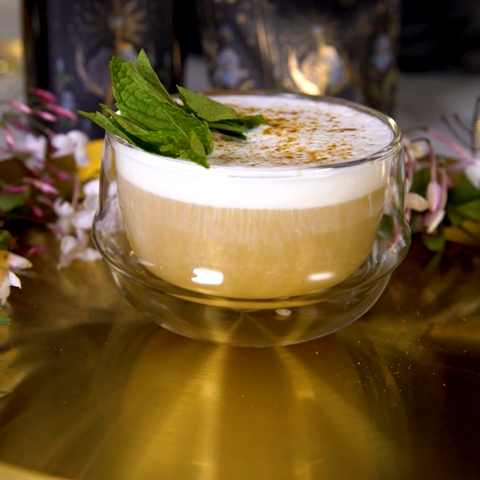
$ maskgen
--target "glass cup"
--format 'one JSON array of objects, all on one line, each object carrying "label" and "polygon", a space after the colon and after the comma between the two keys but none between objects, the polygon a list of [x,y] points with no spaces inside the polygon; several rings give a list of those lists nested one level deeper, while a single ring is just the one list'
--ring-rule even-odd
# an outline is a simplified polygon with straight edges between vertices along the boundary
[{"label": "glass cup", "polygon": [[264,346],[293,344],[332,333],[360,317],[373,305],[385,288],[393,271],[406,255],[410,242],[410,232],[404,217],[404,170],[401,134],[394,121],[380,113],[353,103],[331,98],[316,98],[316,102],[339,104],[380,119],[392,132],[392,142],[375,154],[343,163],[321,165],[261,167],[213,165],[208,169],[185,160],[161,157],[142,151],[107,132],[102,160],[100,208],[94,221],[93,236],[95,244],[108,263],[116,283],[123,295],[140,311],[165,328],[185,336],[238,346]]}]

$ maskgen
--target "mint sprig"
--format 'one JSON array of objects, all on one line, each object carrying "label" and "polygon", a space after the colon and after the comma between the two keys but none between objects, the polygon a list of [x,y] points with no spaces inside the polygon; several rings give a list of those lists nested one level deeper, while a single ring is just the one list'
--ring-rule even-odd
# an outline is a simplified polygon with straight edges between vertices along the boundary
[{"label": "mint sprig", "polygon": [[184,158],[208,168],[207,155],[213,151],[212,130],[240,139],[245,140],[245,131],[267,122],[261,115],[249,116],[241,116],[233,109],[200,94],[178,87],[181,104],[173,99],[162,84],[152,67],[143,49],[139,54],[136,65],[117,57],[111,58],[110,67],[113,93],[119,113],[115,112],[105,105],[99,104],[108,117],[98,112],[92,113],[78,112],[91,120],[107,131],[148,152],[175,158]]}]

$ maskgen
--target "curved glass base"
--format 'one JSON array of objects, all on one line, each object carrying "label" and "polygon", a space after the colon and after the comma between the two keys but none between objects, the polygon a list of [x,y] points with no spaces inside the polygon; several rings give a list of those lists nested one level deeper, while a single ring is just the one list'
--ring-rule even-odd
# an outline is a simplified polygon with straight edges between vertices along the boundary
[{"label": "curved glass base", "polygon": [[94,242],[108,263],[116,283],[122,293],[134,307],[160,325],[172,331],[188,337],[237,346],[269,346],[294,344],[327,335],[353,322],[370,309],[384,290],[393,271],[405,257],[410,243],[410,231],[406,226],[393,244],[391,236],[378,235],[370,254],[357,271],[344,281],[331,288],[302,296],[255,300],[221,297],[185,289],[171,284],[152,274],[139,260],[133,251],[126,233],[121,227],[120,211],[111,207],[102,218],[98,217],[93,228]]},{"label": "curved glass base", "polygon": [[[132,305],[156,323],[169,330],[187,337],[236,346],[258,347],[288,345],[302,342],[330,334],[356,320],[372,307],[384,290],[390,278],[390,273],[382,276],[374,282],[337,294],[331,290],[318,295],[315,303],[304,300],[302,305],[285,308],[240,309],[203,304],[151,288],[111,266],[111,270],[115,281],[121,292]],[[298,300],[291,299],[296,303],[302,303]]]}]

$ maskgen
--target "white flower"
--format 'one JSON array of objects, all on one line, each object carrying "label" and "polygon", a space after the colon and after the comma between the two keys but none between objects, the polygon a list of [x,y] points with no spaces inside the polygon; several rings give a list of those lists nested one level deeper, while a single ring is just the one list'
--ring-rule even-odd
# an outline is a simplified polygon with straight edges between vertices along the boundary
[{"label": "white flower", "polygon": [[404,141],[404,145],[406,149],[408,154],[412,160],[419,160],[424,158],[428,156],[429,152],[429,147],[428,142],[422,140],[418,140],[413,142],[405,138]]},{"label": "white flower", "polygon": [[27,168],[34,171],[41,171],[45,166],[47,141],[44,136],[36,136],[30,133],[26,133],[16,146],[16,151],[20,154],[26,156],[25,161]]},{"label": "white flower", "polygon": [[32,263],[27,259],[23,257],[10,252],[9,251],[8,258],[9,267],[15,270],[19,270],[28,269],[32,267]]},{"label": "white flower", "polygon": [[73,216],[71,221],[73,228],[78,229],[87,230],[91,230],[96,210],[91,210],[83,209],[76,212]]},{"label": "white flower", "polygon": [[89,159],[86,151],[86,147],[89,141],[88,135],[78,130],[72,130],[65,134],[57,134],[52,137],[51,142],[56,151],[51,155],[55,158],[62,157],[73,154],[75,161],[77,165],[83,167],[89,165]]},{"label": "white flower", "polygon": [[85,183],[83,187],[83,191],[86,196],[86,197],[90,197],[95,196],[98,200],[100,185],[99,179],[94,179]]},{"label": "white flower", "polygon": [[480,189],[480,159],[475,159],[475,163],[468,165],[466,169],[465,170],[465,174],[469,181],[478,189]]},{"label": "white flower", "polygon": [[427,234],[432,234],[441,223],[446,213],[444,209],[440,209],[433,212],[429,212],[424,216],[423,223],[426,228]]},{"label": "white flower", "polygon": [[75,208],[70,202],[57,198],[54,202],[53,209],[58,218],[56,222],[52,227],[52,229],[60,239],[65,235],[70,234],[79,229],[84,230],[91,230],[95,214],[98,207],[99,199],[99,180],[91,180],[84,185],[83,190],[85,197],[82,203],[78,204]]},{"label": "white flower", "polygon": [[0,254],[0,262],[1,266],[0,275],[0,304],[4,306],[10,294],[10,287],[14,287],[21,288],[21,282],[18,276],[11,270],[21,270],[31,268],[32,266],[31,262],[25,258],[7,251],[2,251]]},{"label": "white flower", "polygon": [[427,199],[417,193],[413,192],[409,192],[406,196],[405,207],[418,212],[422,212],[426,211],[429,207],[429,203]]},{"label": "white flower", "polygon": [[53,209],[56,214],[58,218],[52,230],[60,237],[64,235],[69,233],[72,229],[72,222],[75,210],[71,203],[67,201],[65,201],[61,198],[56,198],[53,204]]},{"label": "white flower", "polygon": [[75,236],[71,235],[67,235],[62,238],[60,246],[60,258],[57,267],[60,269],[69,266],[74,260],[93,261],[101,259],[101,256],[99,252],[93,248],[89,247],[89,237],[85,231],[78,229]]}]

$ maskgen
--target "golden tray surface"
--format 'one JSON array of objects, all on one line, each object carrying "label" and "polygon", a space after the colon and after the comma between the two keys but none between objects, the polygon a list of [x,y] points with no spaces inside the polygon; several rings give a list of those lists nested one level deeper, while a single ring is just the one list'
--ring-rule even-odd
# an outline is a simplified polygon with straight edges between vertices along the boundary
[{"label": "golden tray surface", "polygon": [[91,480],[317,480],[480,479],[480,249],[458,247],[447,253],[441,268],[430,274],[425,268],[429,255],[416,243],[405,261],[397,271],[377,305],[363,318],[335,334],[298,346],[256,349],[220,346],[176,336],[142,317],[118,294],[104,262],[78,263],[58,272],[55,267],[57,251],[50,247],[36,263],[37,279],[24,279],[23,290],[11,296],[12,324],[0,327],[0,390],[12,392],[0,399],[0,480],[45,480],[55,478]]}]

